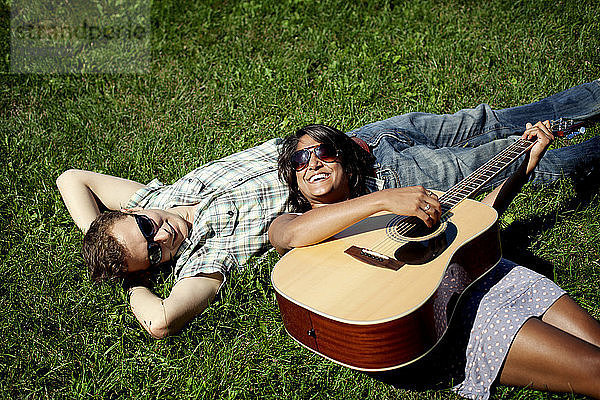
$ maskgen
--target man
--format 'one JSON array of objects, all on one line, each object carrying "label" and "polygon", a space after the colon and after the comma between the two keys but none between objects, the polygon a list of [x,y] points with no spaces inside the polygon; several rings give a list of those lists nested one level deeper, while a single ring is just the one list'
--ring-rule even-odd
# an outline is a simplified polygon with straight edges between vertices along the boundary
[{"label": "man", "polygon": [[[155,180],[147,185],[125,179],[79,170],[67,170],[56,181],[67,207],[77,226],[86,233],[83,248],[84,259],[90,268],[92,279],[101,280],[135,276],[164,262],[175,261],[176,282],[169,296],[162,300],[142,284],[132,284],[129,290],[132,311],[140,323],[153,337],[160,338],[176,332],[204,309],[220,288],[231,270],[242,266],[250,257],[266,250],[268,243],[267,229],[271,221],[285,210],[288,189],[277,178],[278,138],[261,145],[210,163],[191,172],[171,185],[164,185]],[[418,185],[444,190],[456,183],[522,135],[527,123],[560,118],[590,118],[600,113],[600,81],[593,81],[529,105],[495,111],[485,105],[451,115],[412,113],[373,123],[348,134],[367,143],[377,161],[375,168],[380,188]],[[534,182],[547,183],[564,175],[573,177],[579,169],[589,169],[597,165],[600,152],[600,136],[580,144],[548,151],[534,172]],[[496,184],[514,172],[515,164],[496,178]],[[121,210],[100,214],[102,205],[110,210]]]},{"label": "man", "polygon": [[[90,268],[91,278],[98,281],[131,276],[174,259],[177,281],[168,297],[164,300],[156,296],[144,285],[134,283],[129,289],[131,310],[142,325],[154,338],[161,338],[177,331],[205,308],[224,282],[231,269],[240,267],[253,255],[263,252],[268,247],[267,228],[270,221],[283,211],[287,189],[278,181],[276,165],[279,139],[273,139],[261,145],[207,164],[189,173],[172,185],[166,186],[155,180],[146,185],[133,181],[87,171],[68,170],[58,178],[57,184],[70,213],[79,228],[86,233],[83,245],[83,257]],[[122,210],[100,214],[98,201],[111,210]]]}]

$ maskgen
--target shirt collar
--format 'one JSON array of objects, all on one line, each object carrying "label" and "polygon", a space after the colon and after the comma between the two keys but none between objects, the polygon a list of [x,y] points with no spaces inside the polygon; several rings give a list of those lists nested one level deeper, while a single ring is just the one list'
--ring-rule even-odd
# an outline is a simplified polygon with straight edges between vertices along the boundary
[{"label": "shirt collar", "polygon": [[192,243],[188,235],[188,237],[185,238],[179,247],[174,257],[176,259],[180,257],[182,253],[186,251],[192,244]]}]

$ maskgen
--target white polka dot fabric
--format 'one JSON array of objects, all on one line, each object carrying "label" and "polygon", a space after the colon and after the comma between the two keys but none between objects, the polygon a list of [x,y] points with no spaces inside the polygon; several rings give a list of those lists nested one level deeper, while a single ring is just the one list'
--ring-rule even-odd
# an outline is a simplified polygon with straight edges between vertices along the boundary
[{"label": "white polka dot fabric", "polygon": [[[503,259],[496,268],[509,270],[509,272],[484,295],[477,310],[467,346],[466,353],[465,377],[463,382],[453,387],[454,391],[467,398],[481,400],[487,400],[490,395],[490,389],[497,377],[512,342],[521,327],[529,318],[541,316],[565,292],[553,282],[542,275]],[[481,281],[475,284],[483,290],[490,279],[483,277]]]}]

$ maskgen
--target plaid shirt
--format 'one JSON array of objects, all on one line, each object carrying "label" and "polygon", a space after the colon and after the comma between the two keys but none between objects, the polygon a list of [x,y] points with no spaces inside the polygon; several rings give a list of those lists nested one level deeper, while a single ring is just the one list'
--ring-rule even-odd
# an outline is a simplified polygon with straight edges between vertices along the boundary
[{"label": "plaid shirt", "polygon": [[268,246],[268,226],[276,217],[284,211],[284,204],[288,197],[287,187],[279,181],[277,174],[277,157],[281,139],[273,139],[263,144],[204,165],[187,174],[172,185],[165,185],[155,179],[145,187],[137,191],[129,201],[127,207],[166,209],[176,206],[189,205],[197,205],[192,228],[188,237],[178,250],[175,268],[175,272],[177,280],[187,277],[192,277],[202,273],[220,272],[226,277],[233,267],[242,267],[250,257],[264,252]]}]

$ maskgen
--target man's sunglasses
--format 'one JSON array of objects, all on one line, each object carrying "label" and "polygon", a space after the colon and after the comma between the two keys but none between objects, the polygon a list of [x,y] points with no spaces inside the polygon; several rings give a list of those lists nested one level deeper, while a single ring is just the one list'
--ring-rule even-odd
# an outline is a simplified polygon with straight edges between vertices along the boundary
[{"label": "man's sunglasses", "polygon": [[338,154],[337,150],[332,146],[328,144],[321,144],[305,148],[297,151],[292,154],[291,160],[291,164],[293,168],[297,171],[301,171],[307,167],[309,162],[310,162],[311,152],[315,154],[318,159],[324,162],[332,162],[336,161]]},{"label": "man's sunglasses", "polygon": [[154,222],[148,217],[144,215],[130,214],[134,217],[139,228],[142,234],[148,243],[147,247],[148,251],[148,256],[150,261],[150,265],[153,266],[159,264],[162,258],[162,252],[160,244],[154,241],[154,238],[158,230]]}]

